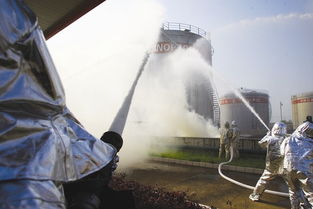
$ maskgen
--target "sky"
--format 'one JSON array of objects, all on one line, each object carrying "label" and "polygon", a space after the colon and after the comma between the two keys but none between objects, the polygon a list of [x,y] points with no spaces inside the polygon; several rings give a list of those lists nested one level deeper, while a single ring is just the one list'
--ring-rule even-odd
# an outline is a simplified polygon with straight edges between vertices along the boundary
[{"label": "sky", "polygon": [[[283,102],[283,119],[291,120],[291,95],[312,91],[313,65],[313,1],[309,0],[173,0],[108,0],[47,41],[48,46],[62,79],[67,96],[67,102],[74,112],[91,128],[97,125],[93,117],[106,117],[110,115],[108,120],[103,120],[102,128],[107,127],[127,92],[148,47],[153,47],[158,37],[158,30],[163,22],[177,22],[189,24],[199,27],[208,32],[214,51],[213,58],[213,67],[216,72],[236,88],[240,87],[265,90],[269,93],[272,110],[272,121],[280,120],[279,103]],[[94,89],[102,89],[101,93]]]}]

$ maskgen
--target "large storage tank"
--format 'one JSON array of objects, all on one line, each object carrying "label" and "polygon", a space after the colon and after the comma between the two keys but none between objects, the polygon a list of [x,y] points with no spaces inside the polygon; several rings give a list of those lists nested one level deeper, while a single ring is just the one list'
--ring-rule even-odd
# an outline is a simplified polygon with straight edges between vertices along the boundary
[{"label": "large storage tank", "polygon": [[[263,135],[268,131],[264,126],[250,110],[246,106],[241,99],[237,97],[234,93],[228,93],[221,97],[220,100],[221,121],[221,126],[223,126],[227,120],[230,124],[234,119],[237,123],[238,127],[241,131],[241,135],[252,136],[258,136]],[[264,92],[246,89],[240,89],[240,92],[258,114],[263,121],[268,126],[270,119],[270,112],[269,95]]]},{"label": "large storage tank", "polygon": [[[158,42],[155,49],[154,57],[157,57],[156,66],[164,58],[172,52],[179,47],[185,48],[192,47],[196,48],[204,58],[209,65],[212,65],[212,49],[210,40],[207,37],[207,33],[203,30],[197,27],[188,24],[176,23],[168,23],[163,24]],[[187,100],[190,110],[190,111],[194,111],[205,118],[210,119],[216,124],[219,122],[219,106],[216,92],[214,87],[209,80],[205,79],[202,75],[196,75],[196,73],[191,77],[195,78],[187,81],[185,85],[186,87]],[[181,62],[178,59],[177,62]]]},{"label": "large storage tank", "polygon": [[292,96],[291,98],[292,108],[292,115],[293,127],[294,129],[298,127],[306,118],[309,115],[313,116],[313,90],[312,92],[308,92]]}]

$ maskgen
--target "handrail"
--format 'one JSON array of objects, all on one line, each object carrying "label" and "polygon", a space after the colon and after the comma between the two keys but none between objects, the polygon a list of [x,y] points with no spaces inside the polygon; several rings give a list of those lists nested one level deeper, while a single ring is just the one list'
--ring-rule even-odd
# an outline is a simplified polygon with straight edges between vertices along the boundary
[{"label": "handrail", "polygon": [[206,38],[207,34],[207,32],[199,27],[188,24],[172,22],[166,22],[165,24],[164,22],[162,26],[163,30],[173,30],[186,31],[191,32]]}]

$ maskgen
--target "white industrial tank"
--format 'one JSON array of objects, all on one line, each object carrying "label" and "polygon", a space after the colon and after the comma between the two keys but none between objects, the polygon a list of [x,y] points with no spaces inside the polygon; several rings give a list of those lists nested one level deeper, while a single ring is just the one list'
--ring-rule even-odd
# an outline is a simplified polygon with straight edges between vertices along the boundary
[{"label": "white industrial tank", "polygon": [[[168,23],[163,24],[160,34],[159,39],[156,45],[154,53],[152,58],[154,65],[158,65],[165,58],[171,53],[180,47],[185,48],[193,47],[198,50],[208,64],[208,65],[212,65],[212,51],[211,43],[207,36],[207,33],[203,30],[195,26],[190,25],[181,23]],[[189,110],[197,113],[207,119],[211,119],[216,125],[219,121],[219,106],[217,96],[217,94],[213,85],[209,80],[200,75],[195,72],[192,76],[193,79],[188,80],[185,84],[185,88]],[[181,62],[178,59],[177,62]]]},{"label": "white industrial tank", "polygon": [[[264,126],[252,112],[248,108],[242,101],[241,99],[237,97],[234,93],[228,93],[220,98],[220,106],[221,116],[220,123],[222,127],[226,121],[230,123],[234,120],[236,121],[239,129],[240,129],[241,135],[252,136],[258,136],[263,135],[268,131]],[[270,109],[269,96],[267,93],[259,91],[241,88],[239,91],[242,95],[249,103],[258,114],[263,121],[268,126],[270,119]]]},{"label": "white industrial tank", "polygon": [[302,93],[291,97],[292,109],[292,114],[293,128],[295,129],[305,120],[308,115],[313,116],[313,91],[310,92]]}]

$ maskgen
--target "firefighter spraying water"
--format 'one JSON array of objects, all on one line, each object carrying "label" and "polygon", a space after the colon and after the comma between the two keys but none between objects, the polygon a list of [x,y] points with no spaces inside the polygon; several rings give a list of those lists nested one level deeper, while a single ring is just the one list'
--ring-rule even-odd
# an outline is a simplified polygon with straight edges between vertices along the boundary
[{"label": "firefighter spraying water", "polygon": [[269,184],[270,180],[274,179],[277,175],[281,175],[283,172],[282,163],[283,157],[281,154],[280,150],[280,146],[285,138],[287,133],[286,125],[285,124],[281,122],[276,122],[278,123],[275,123],[271,131],[264,137],[258,142],[261,147],[266,149],[267,150],[266,161],[266,166],[264,171],[262,175],[256,185],[254,189],[252,194],[248,197],[252,200],[255,201],[259,201],[260,197],[264,191],[267,185]]},{"label": "firefighter spraying water", "polygon": [[[313,207],[312,196],[313,192],[312,175],[313,177],[312,168],[312,161],[313,151],[312,147],[313,131],[313,124],[309,122],[305,122],[297,128],[295,132],[291,136],[287,137],[286,126],[283,122],[276,122],[271,131],[263,138],[259,142],[259,144],[267,149],[266,164],[265,170],[257,183],[255,187],[250,186],[237,181],[226,176],[222,172],[222,166],[231,162],[234,155],[233,147],[230,148],[231,157],[229,161],[221,163],[218,168],[219,174],[225,179],[235,184],[248,189],[252,189],[253,193],[248,197],[253,201],[259,201],[262,194],[264,192],[271,194],[290,198],[291,209],[297,209],[304,208],[309,209]],[[289,194],[270,190],[265,190],[271,180],[277,176],[281,176],[285,181],[289,189]]]},{"label": "firefighter spraying water", "polygon": [[[289,188],[289,196],[292,209],[305,208],[313,208],[313,169],[312,171],[313,163],[313,123],[307,121],[300,125],[290,137],[286,138],[283,142],[281,149],[284,156],[283,164],[284,172],[284,177]],[[305,198],[298,198],[303,196],[303,192]]]},{"label": "firefighter spraying water", "polygon": [[42,31],[38,25],[37,17],[23,1],[11,0],[1,1],[0,14],[0,75],[1,79],[0,88],[0,124],[1,128],[0,137],[0,189],[1,193],[0,208],[6,209],[11,208],[96,208],[103,207],[101,200],[102,189],[106,187],[118,162],[117,152],[121,149],[123,142],[122,135],[131,102],[138,80],[148,59],[147,54],[133,85],[121,108],[108,132],[104,133],[100,140],[89,134],[68,109],[65,103],[65,97],[62,84],[46,46]]},{"label": "firefighter spraying water", "polygon": [[[99,197],[102,193],[102,189],[107,186],[113,172],[117,165],[118,159],[117,153],[123,145],[122,135],[136,86],[150,55],[146,55],[133,84],[129,92],[108,131],[104,133],[100,140],[89,134],[68,109],[65,103],[65,98],[62,85],[45,43],[42,32],[38,24],[36,16],[22,1],[14,0],[5,0],[1,3],[0,12],[0,74],[1,78],[0,91],[0,119],[1,123],[0,142],[0,189],[1,193],[0,208],[79,208],[98,208],[105,203]],[[301,204],[312,205],[312,156],[313,124],[305,121],[291,136],[284,139],[281,148],[282,159],[278,158],[283,164],[282,172],[289,187],[289,194],[292,207],[299,208]],[[255,189],[222,175],[221,166],[232,161],[233,153],[232,148],[229,162],[219,164],[219,172],[222,177],[232,182],[250,189]],[[253,194],[261,194],[264,190],[264,186],[260,181]],[[270,191],[270,193],[283,196],[288,194]],[[275,163],[276,159],[272,159],[269,154],[270,163]],[[304,201],[299,195],[299,191],[304,194]],[[273,129],[271,137],[277,137]],[[267,173],[260,178],[264,179]]]}]

